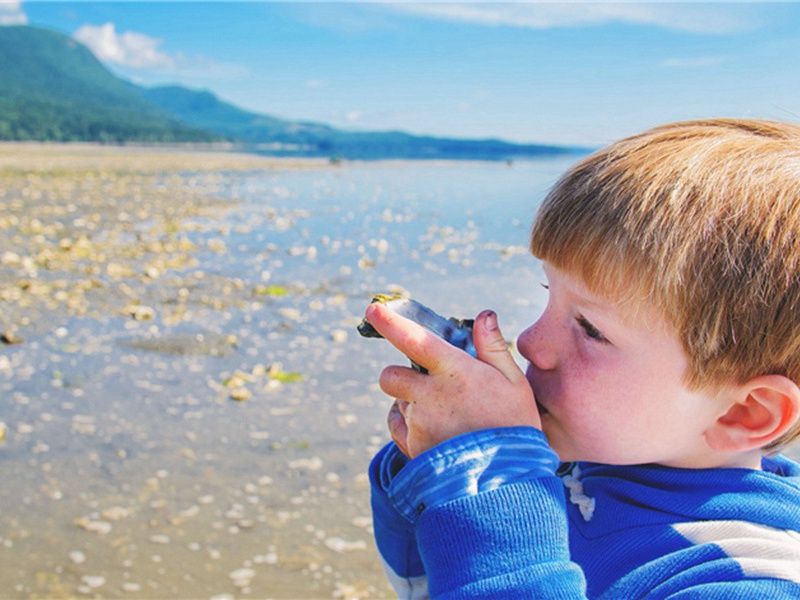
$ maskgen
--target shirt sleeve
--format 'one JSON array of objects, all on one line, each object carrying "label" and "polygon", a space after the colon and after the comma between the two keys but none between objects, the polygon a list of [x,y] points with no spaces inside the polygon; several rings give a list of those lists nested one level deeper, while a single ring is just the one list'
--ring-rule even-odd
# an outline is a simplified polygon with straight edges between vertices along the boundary
[{"label": "shirt sleeve", "polygon": [[374,534],[384,570],[390,583],[400,599],[414,600],[428,597],[426,575],[417,546],[414,524],[408,520],[394,507],[387,491],[395,474],[404,467],[408,460],[394,443],[389,443],[372,460],[369,470],[371,486],[371,500]]},{"label": "shirt sleeve", "polygon": [[397,458],[399,451],[391,444],[373,462],[373,511],[376,492],[381,500],[376,517],[376,538],[384,561],[406,567],[395,553],[399,546],[387,543],[387,530],[405,533],[405,551],[410,548],[409,540],[413,539],[413,562],[427,577],[428,590],[432,597],[497,597],[582,598],[584,587],[582,571],[569,560],[568,537],[563,486],[554,474],[559,461],[538,429],[521,427],[478,431],[446,441],[410,461]]}]

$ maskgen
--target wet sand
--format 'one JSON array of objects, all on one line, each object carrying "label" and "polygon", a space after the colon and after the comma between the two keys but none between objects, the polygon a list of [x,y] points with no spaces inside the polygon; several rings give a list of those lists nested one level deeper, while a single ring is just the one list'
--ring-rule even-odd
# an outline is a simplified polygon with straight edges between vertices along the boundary
[{"label": "wet sand", "polygon": [[[411,163],[329,165],[326,161],[282,159],[182,149],[0,144],[0,410],[0,576],[3,598],[391,598],[372,540],[366,468],[372,455],[388,440],[384,421],[390,402],[375,385],[382,365],[405,361],[386,342],[358,338],[354,329],[374,292],[407,289],[445,314],[470,317],[489,305],[498,310],[509,338],[528,321],[536,303],[519,295],[519,280],[539,293],[524,246],[528,221],[509,200],[515,197],[529,212],[529,172],[500,165]],[[562,170],[556,165],[544,170],[543,188]],[[525,193],[501,189],[510,181]]]},{"label": "wet sand", "polygon": [[[344,345],[362,299],[350,301],[340,290],[311,289],[302,279],[270,276],[284,261],[285,249],[264,243],[252,279],[227,268],[232,234],[244,229],[225,220],[242,204],[229,190],[241,178],[303,170],[330,171],[325,162],[179,150],[0,144],[0,390],[4,399],[0,414],[2,485],[0,492],[0,566],[3,597],[261,598],[384,597],[388,592],[372,547],[365,465],[382,438],[376,426],[384,407],[350,379],[325,381],[325,372],[343,371]],[[277,231],[292,230],[305,209],[269,205],[280,191],[270,192],[260,207],[259,226]]]}]

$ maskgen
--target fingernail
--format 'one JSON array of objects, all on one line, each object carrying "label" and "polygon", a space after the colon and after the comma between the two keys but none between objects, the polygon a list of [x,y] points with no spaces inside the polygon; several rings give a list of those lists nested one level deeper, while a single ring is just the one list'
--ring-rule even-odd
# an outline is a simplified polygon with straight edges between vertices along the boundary
[{"label": "fingernail", "polygon": [[498,322],[497,315],[494,311],[490,311],[487,315],[484,322],[484,326],[487,331],[493,332],[498,330]]}]

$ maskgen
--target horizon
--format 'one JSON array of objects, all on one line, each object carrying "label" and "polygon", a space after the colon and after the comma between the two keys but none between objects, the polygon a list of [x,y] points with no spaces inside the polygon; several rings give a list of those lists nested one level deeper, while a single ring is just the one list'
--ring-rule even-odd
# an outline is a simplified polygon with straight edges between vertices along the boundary
[{"label": "horizon", "polygon": [[710,117],[747,117],[797,121],[799,91],[791,59],[800,48],[800,6],[792,3],[584,3],[515,2],[511,3],[283,2],[17,2],[0,2],[0,25],[20,24],[55,29],[86,45],[113,74],[142,86],[175,85],[211,92],[223,101],[247,111],[294,121],[318,122],[349,131],[402,131],[413,134],[464,139],[498,139],[518,143],[594,147],[668,121]]}]

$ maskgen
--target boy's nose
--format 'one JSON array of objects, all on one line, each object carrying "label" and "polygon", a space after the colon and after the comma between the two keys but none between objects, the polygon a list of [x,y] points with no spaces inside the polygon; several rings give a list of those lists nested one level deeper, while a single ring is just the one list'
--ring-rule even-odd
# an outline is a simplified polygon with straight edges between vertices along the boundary
[{"label": "boy's nose", "polygon": [[518,350],[523,357],[540,370],[551,370],[556,368],[557,364],[557,355],[555,351],[555,346],[549,336],[545,335],[545,329],[541,317],[537,322],[532,325],[522,332],[518,338],[517,343]]}]

